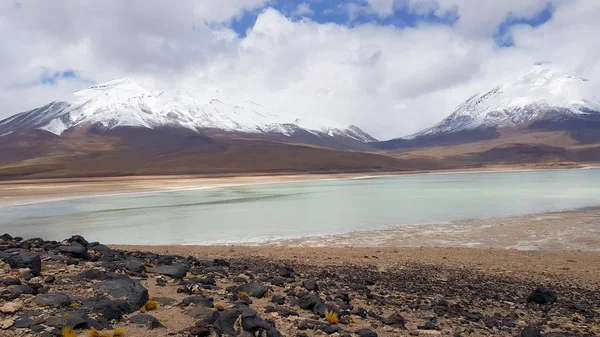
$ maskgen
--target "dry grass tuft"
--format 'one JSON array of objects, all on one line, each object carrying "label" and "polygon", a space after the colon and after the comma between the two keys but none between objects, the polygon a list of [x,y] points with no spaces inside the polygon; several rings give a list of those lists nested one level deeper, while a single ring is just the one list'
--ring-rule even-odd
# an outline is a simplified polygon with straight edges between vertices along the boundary
[{"label": "dry grass tuft", "polygon": [[157,309],[159,305],[159,302],[150,300],[148,300],[145,305],[140,308],[139,309],[140,312],[145,313],[145,312]]},{"label": "dry grass tuft", "polygon": [[91,329],[90,327],[89,337],[110,337],[123,336],[124,332],[122,328],[118,328],[112,332],[108,333],[102,333],[92,327]]},{"label": "dry grass tuft", "polygon": [[339,322],[339,318],[338,313],[328,310],[325,311],[325,316],[327,320],[330,324],[336,324]]},{"label": "dry grass tuft", "polygon": [[62,337],[77,337],[77,335],[72,327],[64,327],[62,330]]},{"label": "dry grass tuft", "polygon": [[252,292],[250,292],[238,291],[238,296],[243,297],[250,297],[252,296]]}]

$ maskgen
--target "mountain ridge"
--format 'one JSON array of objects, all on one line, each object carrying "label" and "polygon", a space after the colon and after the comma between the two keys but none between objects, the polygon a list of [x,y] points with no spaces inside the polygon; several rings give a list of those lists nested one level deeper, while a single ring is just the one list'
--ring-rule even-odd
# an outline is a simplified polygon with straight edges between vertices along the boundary
[{"label": "mountain ridge", "polygon": [[408,136],[381,142],[378,146],[385,148],[440,145],[449,145],[496,138],[502,129],[541,130],[562,130],[577,131],[589,128],[600,128],[600,100],[586,78],[575,76],[563,69],[550,64],[536,64],[527,73],[513,81],[497,86],[486,92],[473,95],[455,109],[451,114],[435,125]]},{"label": "mountain ridge", "polygon": [[293,116],[278,114],[273,110],[252,101],[237,102],[217,91],[198,91],[188,90],[154,91],[145,89],[128,77],[99,84],[72,93],[68,100],[51,102],[41,107],[20,113],[0,121],[0,137],[11,133],[41,129],[60,136],[67,130],[79,127],[92,127],[98,130],[109,130],[120,127],[138,127],[152,129],[164,127],[185,128],[199,132],[204,129],[216,129],[224,131],[257,134],[273,134],[291,137],[299,130],[307,132],[319,137],[341,137],[364,143],[377,140],[356,126],[343,126],[327,119],[301,116]]}]

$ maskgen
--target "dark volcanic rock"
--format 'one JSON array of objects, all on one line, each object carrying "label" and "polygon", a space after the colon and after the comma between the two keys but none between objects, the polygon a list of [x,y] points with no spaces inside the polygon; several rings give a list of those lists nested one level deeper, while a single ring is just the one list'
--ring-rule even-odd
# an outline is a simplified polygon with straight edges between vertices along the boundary
[{"label": "dark volcanic rock", "polygon": [[303,309],[308,310],[312,310],[317,304],[322,303],[323,303],[323,300],[318,296],[314,294],[307,294],[303,296],[299,299],[299,301],[298,306]]},{"label": "dark volcanic rock", "polygon": [[325,302],[319,302],[314,306],[312,310],[314,314],[318,315],[321,317],[325,317],[325,314],[327,311],[336,313],[339,316],[341,316],[341,311],[336,307],[332,305],[324,303]]},{"label": "dark volcanic rock", "polygon": [[163,326],[156,318],[151,315],[147,314],[138,314],[129,318],[129,322],[138,325],[142,325],[151,330],[156,328],[163,327]]},{"label": "dark volcanic rock", "polygon": [[72,257],[84,259],[88,258],[89,256],[87,252],[87,248],[81,244],[77,242],[74,241],[69,244],[69,246],[60,246],[58,247],[58,251],[64,254],[72,256]]},{"label": "dark volcanic rock", "polygon": [[108,320],[119,319],[125,314],[129,312],[130,305],[124,300],[112,300],[104,296],[98,296],[87,299],[83,303],[83,305],[92,309],[92,311],[100,315]]},{"label": "dark volcanic rock", "polygon": [[83,328],[87,326],[87,321],[83,315],[76,313],[71,313],[67,316],[58,316],[50,317],[44,321],[45,325],[61,329],[64,327],[71,327],[75,329]]},{"label": "dark volcanic rock", "polygon": [[41,258],[39,254],[32,253],[24,250],[18,249],[9,249],[0,253],[0,257],[5,263],[9,264],[11,268],[29,268],[35,276],[39,276],[41,273]]},{"label": "dark volcanic rock", "polygon": [[378,334],[373,331],[369,329],[361,329],[354,332],[360,337],[378,337]]},{"label": "dark volcanic rock", "polygon": [[241,315],[243,310],[238,308],[233,308],[235,309],[226,310],[220,313],[219,317],[214,324],[214,328],[218,335],[229,335],[236,336],[238,333],[234,327],[235,323]]},{"label": "dark volcanic rock", "polygon": [[147,273],[152,273],[169,276],[176,279],[181,279],[186,276],[187,271],[187,267],[182,264],[178,264],[174,265],[163,265],[148,269]]},{"label": "dark volcanic rock", "polygon": [[71,303],[70,297],[66,295],[56,293],[58,294],[45,294],[39,295],[35,298],[34,298],[33,302],[40,306],[59,307],[68,307]]},{"label": "dark volcanic rock", "polygon": [[199,306],[207,308],[211,308],[215,305],[213,305],[213,301],[211,298],[207,298],[203,296],[191,296],[182,300],[180,304],[180,306],[186,307],[192,304],[196,306]]},{"label": "dark volcanic rock", "polygon": [[10,291],[9,298],[10,299],[14,299],[18,298],[22,295],[24,294],[33,295],[37,294],[37,293],[34,288],[28,285],[18,285]]},{"label": "dark volcanic rock", "polygon": [[196,307],[186,311],[186,314],[192,317],[197,320],[196,326],[212,325],[220,316],[219,311],[214,310],[202,307]]},{"label": "dark volcanic rock", "polygon": [[70,239],[66,240],[70,242],[75,242],[87,248],[89,244],[89,243],[83,236],[79,235],[73,235]]},{"label": "dark volcanic rock", "polygon": [[83,279],[92,280],[106,280],[109,276],[110,275],[105,272],[100,270],[95,269],[91,269],[89,270],[85,270],[78,274],[78,277]]},{"label": "dark volcanic rock", "polygon": [[79,265],[79,259],[73,257],[68,259],[67,258],[66,265],[69,266],[74,265],[76,265],[74,266]]},{"label": "dark volcanic rock", "polygon": [[193,336],[206,337],[211,335],[211,331],[210,326],[204,325],[200,326],[196,326],[188,328],[187,331],[189,334]]},{"label": "dark volcanic rock", "polygon": [[282,267],[278,267],[278,275],[282,277],[289,278],[293,276],[294,270],[292,267],[286,266],[280,266]]},{"label": "dark volcanic rock", "polygon": [[245,307],[242,311],[241,316],[241,320],[243,329],[248,332],[255,333],[262,330],[269,330],[272,326],[267,322],[263,320],[257,312],[253,309],[249,307]]},{"label": "dark volcanic rock", "polygon": [[303,281],[303,287],[309,291],[318,291],[319,289],[319,288],[316,282],[311,280],[305,280],[307,281]]},{"label": "dark volcanic rock", "polygon": [[265,307],[265,312],[268,313],[277,312],[280,316],[284,317],[293,316],[298,316],[298,312],[289,309],[282,306],[269,306]]},{"label": "dark volcanic rock", "polygon": [[281,305],[285,304],[285,298],[284,296],[276,295],[272,297],[271,302]]},{"label": "dark volcanic rock", "polygon": [[401,328],[405,328],[405,324],[406,322],[404,318],[399,314],[397,313],[393,313],[382,320],[383,323],[387,325]]},{"label": "dark volcanic rock", "polygon": [[26,317],[21,318],[17,319],[13,325],[14,328],[29,328],[34,324],[33,319]]},{"label": "dark volcanic rock", "polygon": [[29,270],[27,270],[20,274],[19,277],[27,281],[28,281],[35,277],[35,275]]},{"label": "dark volcanic rock", "polygon": [[260,283],[256,282],[251,282],[253,283],[249,283],[242,285],[237,288],[238,290],[239,291],[247,293],[256,298],[262,298],[267,293],[268,289],[268,288]]},{"label": "dark volcanic rock", "polygon": [[123,275],[116,275],[107,280],[99,282],[93,285],[93,289],[106,294],[117,299],[125,299],[129,305],[127,312],[132,313],[147,303],[149,297],[147,289],[142,286],[139,282],[133,280],[127,276]]},{"label": "dark volcanic rock", "polygon": [[123,261],[118,264],[119,268],[117,269],[122,269],[131,272],[137,273],[141,273],[144,271],[144,267],[142,263],[139,259],[128,259],[124,261]]},{"label": "dark volcanic rock", "polygon": [[177,302],[175,299],[167,297],[155,297],[157,298],[153,298],[153,300],[164,306],[169,305],[173,305]]},{"label": "dark volcanic rock", "polygon": [[20,280],[17,278],[5,278],[0,281],[4,286],[9,286],[20,285],[22,284]]},{"label": "dark volcanic rock", "polygon": [[535,289],[527,298],[527,302],[529,303],[544,304],[551,304],[555,303],[557,299],[557,294],[552,291],[548,289],[539,287],[541,288],[539,288]]},{"label": "dark volcanic rock", "polygon": [[525,327],[521,332],[521,337],[542,337],[541,332],[539,328],[531,326],[527,326],[529,327]]}]

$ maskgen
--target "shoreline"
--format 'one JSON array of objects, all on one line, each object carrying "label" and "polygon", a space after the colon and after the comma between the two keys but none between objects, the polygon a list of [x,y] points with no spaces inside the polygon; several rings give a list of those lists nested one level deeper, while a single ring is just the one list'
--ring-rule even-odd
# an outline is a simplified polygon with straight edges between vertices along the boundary
[{"label": "shoreline", "polygon": [[446,222],[389,226],[377,229],[352,231],[338,234],[306,236],[297,238],[269,240],[255,246],[288,247],[323,247],[410,248],[414,247],[496,249],[526,251],[577,251],[600,252],[600,234],[597,229],[597,225],[600,221],[600,205],[574,209],[481,219],[465,219]]},{"label": "shoreline", "polygon": [[256,185],[273,184],[360,179],[368,179],[412,175],[470,174],[485,173],[501,173],[585,169],[599,169],[600,166],[582,166],[566,168],[551,168],[495,167],[468,169],[429,171],[404,171],[382,172],[344,173],[327,173],[321,174],[315,173],[271,175],[238,175],[228,176],[218,175],[196,176],[137,176],[115,177],[69,178],[54,178],[11,180],[0,181],[0,208],[94,197],[103,197],[127,195],[141,195],[151,193],[158,193]]}]

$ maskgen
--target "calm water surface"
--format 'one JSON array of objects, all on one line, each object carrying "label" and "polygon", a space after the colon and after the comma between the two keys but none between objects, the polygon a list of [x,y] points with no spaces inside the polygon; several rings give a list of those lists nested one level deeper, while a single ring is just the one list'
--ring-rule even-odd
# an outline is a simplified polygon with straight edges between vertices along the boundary
[{"label": "calm water surface", "polygon": [[600,169],[595,169],[572,170],[417,175],[344,180],[255,185],[154,193],[91,197],[0,208],[0,231],[25,237],[41,237],[49,239],[62,239],[78,233],[91,240],[107,243],[140,244],[187,244],[258,243],[266,240],[359,231],[411,224],[441,223],[455,220],[499,217],[564,210],[600,205]]}]

